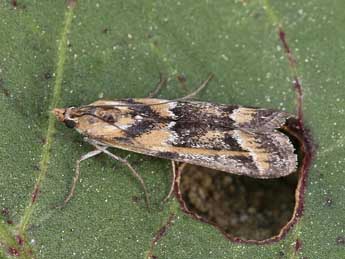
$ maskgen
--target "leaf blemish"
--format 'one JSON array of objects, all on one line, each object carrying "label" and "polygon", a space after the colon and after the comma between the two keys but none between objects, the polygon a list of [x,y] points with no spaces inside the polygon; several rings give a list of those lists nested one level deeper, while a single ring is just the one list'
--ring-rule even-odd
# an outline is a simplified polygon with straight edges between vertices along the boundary
[{"label": "leaf blemish", "polygon": [[8,253],[12,256],[16,256],[16,257],[20,256],[20,255],[19,251],[15,248],[13,247],[9,247],[8,249]]},{"label": "leaf blemish", "polygon": [[48,72],[44,73],[44,79],[48,80],[52,78],[53,77],[51,72],[47,71]]},{"label": "leaf blemish", "polygon": [[11,0],[11,3],[14,8],[17,7],[17,0]]},{"label": "leaf blemish", "polygon": [[39,187],[37,186],[36,186],[33,192],[31,197],[33,198],[31,200],[32,204],[36,202],[38,195],[39,191]]},{"label": "leaf blemish", "polygon": [[301,250],[302,246],[302,241],[300,239],[296,239],[295,244],[294,251],[295,249],[295,254],[296,254]]},{"label": "leaf blemish", "polygon": [[15,238],[18,245],[23,246],[24,244],[24,238],[20,235],[16,235],[16,237]]},{"label": "leaf blemish", "polygon": [[1,213],[1,215],[5,217],[9,217],[9,209],[7,208],[2,208]]},{"label": "leaf blemish", "polygon": [[0,89],[6,97],[10,97],[10,92],[4,85],[4,81],[1,77],[0,79]]},{"label": "leaf blemish", "polygon": [[345,237],[343,236],[338,236],[336,239],[336,244],[339,245],[345,245]]}]

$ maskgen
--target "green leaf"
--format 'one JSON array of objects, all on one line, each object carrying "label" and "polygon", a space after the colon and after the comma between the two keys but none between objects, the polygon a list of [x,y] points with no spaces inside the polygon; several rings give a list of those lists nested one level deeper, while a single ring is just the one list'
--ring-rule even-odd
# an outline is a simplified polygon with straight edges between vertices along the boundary
[{"label": "green leaf", "polygon": [[[11,258],[10,250],[19,252],[19,258],[144,258],[151,254],[160,258],[341,258],[344,254],[344,162],[344,111],[345,93],[343,89],[345,60],[344,56],[345,40],[343,11],[345,7],[344,1],[240,1],[109,1],[30,1],[19,0],[0,2],[0,164],[0,209],[6,209],[0,224],[0,257]],[[77,133],[56,122],[50,110],[57,106],[84,105],[101,98],[146,97],[158,81],[160,72],[169,76],[168,86],[160,92],[160,98],[178,98],[187,93],[175,77],[185,75],[188,90],[192,91],[212,72],[216,77],[200,95],[198,99],[215,102],[274,108],[296,112],[294,78],[299,77],[303,90],[303,104],[304,118],[318,148],[309,176],[305,198],[305,214],[282,241],[266,245],[235,244],[227,240],[214,228],[191,218],[183,213],[175,200],[160,204],[170,188],[170,163],[166,161],[118,150],[113,151],[123,157],[129,155],[128,159],[142,176],[149,190],[153,206],[151,211],[146,210],[141,186],[122,165],[103,156],[84,162],[81,168],[81,180],[77,187],[75,196],[63,210],[56,209],[68,192],[73,178],[76,159],[93,149]],[[279,29],[285,33],[285,39],[292,53],[287,54],[278,33]],[[157,233],[164,233],[161,238],[154,247],[152,241]],[[300,251],[295,252],[296,240],[301,243]],[[168,229],[161,228],[168,223]]]}]

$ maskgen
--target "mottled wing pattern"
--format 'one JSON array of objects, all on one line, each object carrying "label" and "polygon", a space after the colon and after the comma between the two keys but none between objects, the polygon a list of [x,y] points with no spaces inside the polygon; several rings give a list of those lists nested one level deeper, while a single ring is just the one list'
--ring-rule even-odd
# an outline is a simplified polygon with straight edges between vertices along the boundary
[{"label": "mottled wing pattern", "polygon": [[194,164],[232,173],[247,175],[258,178],[275,178],[290,174],[296,170],[297,158],[294,147],[288,137],[278,130],[292,115],[281,111],[235,106],[190,101],[186,102],[155,99],[125,99],[127,100],[109,101],[101,100],[80,109],[88,110],[82,118],[78,130],[82,133],[107,145],[131,151],[187,163]]}]

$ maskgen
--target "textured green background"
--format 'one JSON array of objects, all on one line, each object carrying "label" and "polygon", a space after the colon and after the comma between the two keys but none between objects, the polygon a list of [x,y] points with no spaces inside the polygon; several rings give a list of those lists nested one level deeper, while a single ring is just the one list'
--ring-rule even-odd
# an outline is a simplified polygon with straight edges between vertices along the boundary
[{"label": "textured green background", "polygon": [[[344,151],[345,105],[344,77],[345,57],[345,2],[341,0],[331,1],[314,0],[310,1],[224,1],[137,1],[133,0],[119,1],[81,1],[70,11],[64,1],[2,0],[0,4],[0,189],[0,208],[8,208],[14,224],[0,223],[0,240],[3,245],[14,242],[13,236],[25,217],[29,220],[25,232],[26,240],[37,258],[144,258],[154,235],[172,213],[177,214],[173,225],[154,249],[154,255],[161,258],[345,258],[345,246],[336,241],[345,237],[344,201],[345,193]],[[63,106],[86,104],[100,98],[142,97],[147,95],[157,82],[159,71],[170,76],[168,87],[161,92],[160,97],[175,98],[185,94],[176,79],[177,75],[185,74],[189,89],[194,89],[211,71],[217,76],[199,98],[215,102],[277,108],[295,112],[296,103],[292,80],[295,73],[300,77],[304,92],[304,109],[307,126],[311,128],[318,150],[310,174],[306,196],[304,216],[282,242],[261,246],[230,243],[214,228],[189,218],[180,211],[175,200],[159,205],[169,187],[169,162],[130,153],[129,159],[144,178],[154,203],[154,209],[148,213],[142,200],[135,202],[133,196],[142,197],[141,188],[125,167],[103,156],[84,163],[82,167],[82,177],[75,197],[62,212],[53,208],[67,193],[72,180],[75,160],[91,149],[78,134],[55,122],[48,112],[56,104]],[[289,64],[277,32],[279,23],[286,33],[287,41],[297,61],[296,72]],[[40,177],[42,185],[37,204],[27,210],[35,182]],[[300,251],[296,254],[293,247],[297,238],[303,243]],[[7,248],[3,248],[0,255],[7,258]],[[129,153],[115,150],[116,154],[125,156]],[[68,31],[68,42],[61,41]]]}]

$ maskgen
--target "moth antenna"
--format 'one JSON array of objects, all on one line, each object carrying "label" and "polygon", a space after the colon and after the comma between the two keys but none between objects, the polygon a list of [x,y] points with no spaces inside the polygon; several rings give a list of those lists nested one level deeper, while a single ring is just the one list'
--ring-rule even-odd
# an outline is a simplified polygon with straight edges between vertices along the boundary
[{"label": "moth antenna", "polygon": [[[110,125],[114,126],[118,129],[124,132],[127,132],[126,129],[124,129],[114,123],[111,123],[106,121],[102,118],[96,115],[89,113],[84,113],[84,115],[88,115],[94,117],[103,121],[104,122],[108,123]],[[137,144],[139,143],[134,140],[136,139],[131,139],[132,142]],[[151,120],[156,122],[157,120],[151,118]],[[150,119],[149,117],[148,120]]]},{"label": "moth antenna", "polygon": [[124,129],[123,129],[114,123],[113,124],[104,120],[103,118],[98,116],[94,114],[88,113],[83,113],[83,115],[88,115],[96,118],[103,121],[104,122],[108,123],[110,125],[114,126],[118,129],[124,131],[126,130]]},{"label": "moth antenna", "polygon": [[173,102],[178,99],[174,99],[172,100],[168,100],[164,102],[154,103],[150,104],[138,103],[118,104],[119,105],[94,105],[80,106],[80,108],[108,108],[125,107],[132,107],[139,106],[137,107],[144,106],[153,106],[165,104]]}]

